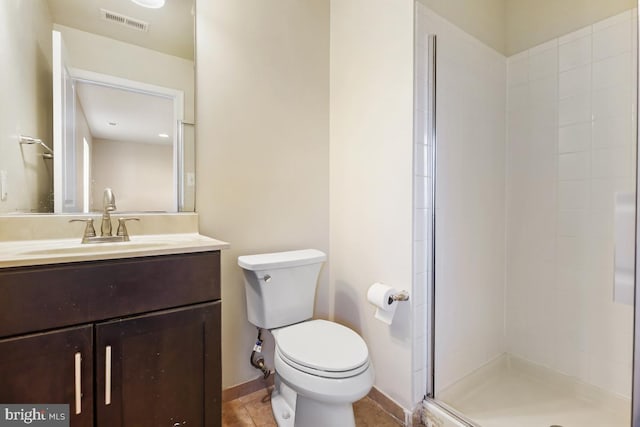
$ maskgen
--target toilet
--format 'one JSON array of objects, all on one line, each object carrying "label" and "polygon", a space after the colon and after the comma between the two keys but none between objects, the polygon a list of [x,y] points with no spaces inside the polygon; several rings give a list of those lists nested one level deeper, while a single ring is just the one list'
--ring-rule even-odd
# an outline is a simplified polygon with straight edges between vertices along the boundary
[{"label": "toilet", "polygon": [[279,427],[325,427],[330,426],[355,427],[352,403],[367,395],[373,385],[375,375],[366,344],[358,334],[349,328],[333,322],[312,318],[318,275],[327,256],[322,252],[313,249],[243,256],[238,257],[238,265],[243,268],[249,322],[260,328],[268,329],[275,339],[275,387],[271,397],[273,414]]}]

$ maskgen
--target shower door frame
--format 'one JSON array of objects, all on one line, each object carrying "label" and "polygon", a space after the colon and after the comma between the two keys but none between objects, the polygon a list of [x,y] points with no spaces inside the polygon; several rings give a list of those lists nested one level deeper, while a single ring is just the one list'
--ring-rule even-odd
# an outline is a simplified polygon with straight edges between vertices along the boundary
[{"label": "shower door frame", "polygon": [[431,146],[431,154],[430,167],[432,172],[431,189],[431,201],[432,211],[430,220],[431,234],[432,238],[431,245],[431,254],[429,262],[431,263],[431,273],[428,280],[427,299],[428,304],[427,321],[427,355],[428,364],[427,371],[427,391],[426,396],[430,398],[435,398],[435,321],[436,317],[435,310],[436,256],[436,247],[435,243],[436,235],[436,193],[437,139],[436,102],[437,98],[436,94],[437,72],[437,34],[428,34],[428,80],[427,85],[429,96],[426,100],[430,107],[430,113],[427,121],[427,125]]},{"label": "shower door frame", "polygon": [[462,414],[435,398],[435,331],[436,315],[435,311],[436,279],[436,215],[437,139],[437,34],[429,33],[427,41],[427,88],[428,94],[426,101],[430,111],[426,123],[426,128],[430,144],[430,159],[427,166],[431,169],[430,203],[432,207],[431,214],[429,221],[431,229],[431,249],[428,261],[431,267],[428,275],[426,295],[427,303],[427,331],[426,350],[427,372],[425,400],[432,402],[448,415],[463,425],[470,427],[480,427]]},{"label": "shower door frame", "polygon": [[433,402],[441,410],[461,424],[470,427],[480,427],[455,409],[436,399],[435,394],[435,329],[436,319],[435,306],[436,284],[436,220],[437,144],[437,34],[429,33],[427,43],[427,76],[428,80],[427,85],[428,95],[426,101],[430,111],[426,124],[430,145],[430,159],[428,166],[431,170],[432,175],[430,191],[430,196],[432,209],[430,221],[431,233],[431,250],[428,262],[432,265],[428,276],[426,296],[427,300],[427,333],[426,348],[427,372],[425,400]]},{"label": "shower door frame", "polygon": [[[640,140],[640,126],[638,126],[640,116],[640,112],[638,108],[640,104],[640,76],[639,72],[640,56],[640,31],[636,31],[637,36],[636,41],[636,51],[638,59],[636,62],[636,118],[636,214],[635,257],[634,292],[634,332],[633,355],[632,402],[631,415],[632,427],[640,427],[640,339],[637,338],[640,333],[640,292],[638,292],[637,285],[640,280],[640,264],[638,254],[638,242],[640,242],[640,227],[637,226],[640,222],[640,213],[638,207],[638,189],[640,189],[640,156],[638,156],[638,143]],[[640,0],[636,4],[636,12],[637,16],[636,25],[637,30],[640,25]]]}]

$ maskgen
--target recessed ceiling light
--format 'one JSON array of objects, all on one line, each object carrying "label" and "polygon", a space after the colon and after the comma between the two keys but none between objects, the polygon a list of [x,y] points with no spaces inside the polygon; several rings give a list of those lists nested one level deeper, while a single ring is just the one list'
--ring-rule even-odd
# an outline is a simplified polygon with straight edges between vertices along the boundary
[{"label": "recessed ceiling light", "polygon": [[169,135],[165,133],[159,133],[158,136],[162,138],[169,138]]},{"label": "recessed ceiling light", "polygon": [[130,0],[134,3],[140,6],[147,8],[157,9],[163,7],[165,3],[165,0]]}]

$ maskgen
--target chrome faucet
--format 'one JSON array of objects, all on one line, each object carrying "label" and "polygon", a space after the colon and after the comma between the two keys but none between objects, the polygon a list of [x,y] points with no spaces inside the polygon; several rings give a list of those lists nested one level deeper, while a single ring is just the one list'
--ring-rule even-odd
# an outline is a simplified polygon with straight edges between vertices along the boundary
[{"label": "chrome faucet", "polygon": [[112,236],[112,226],[110,212],[115,211],[116,209],[115,201],[115,197],[111,188],[105,188],[103,195],[103,212],[101,226],[101,236]]},{"label": "chrome faucet", "polygon": [[103,195],[103,211],[101,227],[101,236],[97,237],[93,224],[94,218],[71,219],[70,222],[85,222],[86,226],[81,243],[95,243],[118,242],[126,242],[130,241],[129,235],[126,226],[126,221],[139,221],[139,218],[132,217],[126,218],[118,218],[118,229],[115,237],[112,233],[111,212],[116,211],[115,197],[111,188],[105,188]]}]

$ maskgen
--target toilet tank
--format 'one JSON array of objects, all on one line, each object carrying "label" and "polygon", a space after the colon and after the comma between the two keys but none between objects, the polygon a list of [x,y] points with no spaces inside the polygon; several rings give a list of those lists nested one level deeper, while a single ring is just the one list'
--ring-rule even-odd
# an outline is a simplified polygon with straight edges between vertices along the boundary
[{"label": "toilet tank", "polygon": [[248,318],[249,322],[258,327],[272,329],[297,323],[311,318],[313,314],[314,302],[319,272],[327,256],[323,252],[313,249],[242,256],[238,257],[238,265],[243,268]]}]

